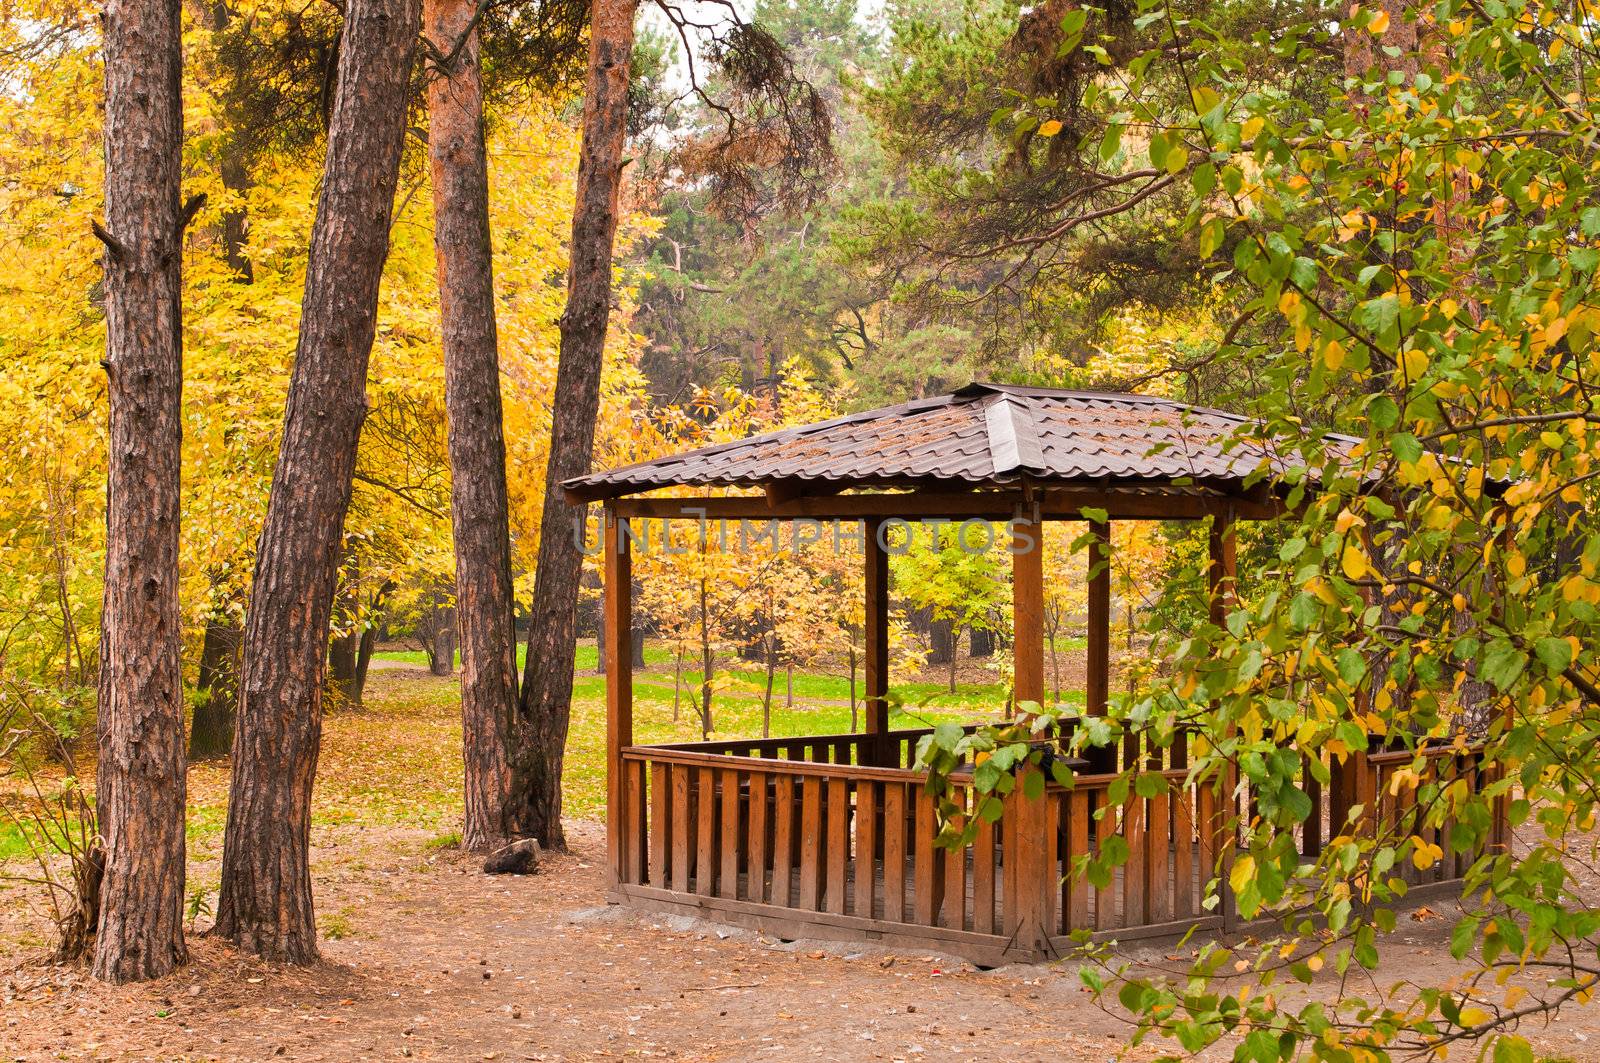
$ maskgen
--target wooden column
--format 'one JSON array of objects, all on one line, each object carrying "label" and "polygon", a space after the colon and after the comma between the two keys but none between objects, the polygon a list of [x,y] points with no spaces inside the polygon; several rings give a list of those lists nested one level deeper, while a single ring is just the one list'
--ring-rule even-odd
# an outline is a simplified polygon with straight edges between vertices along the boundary
[{"label": "wooden column", "polygon": [[[1228,826],[1239,810],[1236,794],[1238,782],[1237,767],[1228,765],[1219,778],[1214,822],[1206,827],[1213,833],[1215,849],[1220,858],[1220,913],[1225,931],[1231,930],[1236,919],[1235,901],[1228,882],[1237,842],[1237,828]],[[1236,566],[1235,540],[1231,514],[1212,517],[1209,533],[1209,564],[1207,569],[1210,621],[1221,627],[1234,595]]]},{"label": "wooden column", "polygon": [[607,882],[613,887],[628,877],[622,863],[626,849],[622,840],[629,831],[638,831],[640,824],[627,822],[621,750],[633,744],[631,622],[632,591],[631,558],[627,519],[618,517],[611,505],[606,506],[603,522],[604,587],[603,616],[605,643],[607,734]]},{"label": "wooden column", "polygon": [[865,575],[864,652],[865,704],[865,731],[875,737],[869,745],[871,762],[879,766],[897,767],[888,736],[889,629],[888,624],[889,580],[888,556],[879,539],[883,523],[881,519],[863,520],[863,544]]},{"label": "wooden column", "polygon": [[1013,519],[1014,532],[1012,542],[1014,665],[1014,705],[1026,701],[1042,704],[1045,698],[1044,655],[1043,527],[1041,522],[1022,516],[1020,512]]}]

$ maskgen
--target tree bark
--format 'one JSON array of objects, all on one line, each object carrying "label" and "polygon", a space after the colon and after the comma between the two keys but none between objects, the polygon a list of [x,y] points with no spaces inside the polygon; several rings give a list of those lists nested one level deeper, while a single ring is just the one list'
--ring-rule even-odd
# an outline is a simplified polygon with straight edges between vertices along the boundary
[{"label": "tree bark", "polygon": [[444,70],[432,65],[428,85],[429,139],[452,488],[452,524],[456,561],[457,620],[462,654],[462,708],[465,814],[461,844],[470,851],[499,847],[507,836],[511,740],[516,711],[514,613],[505,450],[497,346],[480,55],[475,0],[424,0],[424,31],[438,53],[455,57]]},{"label": "tree bark", "polygon": [[102,980],[124,982],[162,977],[184,963],[185,809],[184,705],[178,580],[180,508],[182,352],[181,343],[181,12],[178,0],[109,0],[104,11],[106,200],[105,256],[106,366],[110,414],[107,483],[107,532],[99,703],[98,827],[105,851],[93,974]]},{"label": "tree bark", "polygon": [[560,494],[561,481],[590,471],[601,373],[611,298],[612,260],[621,178],[636,0],[593,0],[590,55],[568,273],[568,301],[560,322],[560,354],[533,607],[519,713],[510,826],[516,833],[537,838],[546,848],[565,848],[561,821],[561,776],[569,718],[576,641],[575,614],[583,557],[569,532],[572,514]]},{"label": "tree bark", "polygon": [[320,199],[312,235],[301,324],[281,443],[259,546],[244,641],[238,722],[216,932],[249,952],[273,960],[307,964],[318,957],[308,856],[310,803],[320,741],[323,677],[339,554],[366,404],[365,384],[402,145],[411,60],[420,24],[419,0],[348,0]]},{"label": "tree bark", "polygon": [[429,622],[429,633],[425,647],[429,660],[429,670],[432,675],[446,677],[453,675],[457,647],[456,636],[457,632],[456,611],[453,606],[438,604],[444,600],[441,594],[432,609]]},{"label": "tree bark", "polygon": [[225,755],[231,751],[234,732],[241,632],[237,623],[230,617],[213,615],[207,619],[202,645],[197,688],[201,695],[195,706],[189,740],[189,757],[195,759]]},{"label": "tree bark", "polygon": [[328,682],[338,695],[335,707],[359,708],[359,693],[357,687],[357,657],[361,635],[359,631],[353,630],[330,638]]}]

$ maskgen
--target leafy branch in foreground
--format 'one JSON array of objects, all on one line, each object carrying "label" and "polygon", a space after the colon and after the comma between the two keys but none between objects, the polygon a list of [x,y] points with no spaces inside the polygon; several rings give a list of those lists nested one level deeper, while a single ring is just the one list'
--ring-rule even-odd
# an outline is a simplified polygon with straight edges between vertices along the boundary
[{"label": "leafy branch in foreground", "polygon": [[[1600,750],[1600,529],[1594,524],[1600,433],[1595,432],[1600,214],[1596,201],[1593,17],[1585,7],[1450,0],[1430,8],[1364,7],[1231,41],[1180,9],[1140,2],[1136,22],[1158,36],[1138,57],[1106,67],[1096,101],[1108,166],[1176,174],[1187,187],[1188,223],[1203,256],[1227,255],[1211,279],[1245,321],[1223,356],[1251,356],[1270,383],[1255,408],[1274,456],[1257,474],[1280,485],[1287,511],[1282,545],[1219,622],[1153,637],[1164,674],[1112,713],[1160,750],[1181,733],[1209,736],[1190,749],[1188,780],[1222,786],[1231,814],[1210,892],[1232,894],[1241,919],[1271,921],[1257,943],[1203,946],[1186,972],[1165,973],[1102,961],[1085,976],[1120,1003],[1142,1039],[1156,1035],[1191,1053],[1226,1038],[1238,1060],[1436,1058],[1464,1041],[1499,1062],[1533,1058],[1517,1025],[1591,998],[1600,961],[1600,921],[1577,877],[1593,860]],[[1408,886],[1399,870],[1446,860],[1465,862],[1450,950],[1465,970],[1451,980],[1385,975],[1383,963]],[[1382,785],[1353,807],[1314,856],[1296,850],[1310,814],[1307,780],[1352,762],[1385,763]],[[1363,59],[1321,85],[1335,105],[1259,86],[1251,74],[1257,53],[1282,63],[1323,56],[1331,45]],[[948,759],[984,750],[1023,759],[1015,730],[964,737],[930,758],[936,789]],[[1473,784],[1447,767],[1470,755],[1482,769]],[[1316,1001],[1292,987],[1338,976]]]}]

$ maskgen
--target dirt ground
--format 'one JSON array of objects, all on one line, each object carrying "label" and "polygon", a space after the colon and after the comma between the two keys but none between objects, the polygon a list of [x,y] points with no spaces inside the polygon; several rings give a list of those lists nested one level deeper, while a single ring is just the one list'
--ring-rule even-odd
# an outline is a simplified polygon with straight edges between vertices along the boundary
[{"label": "dirt ground", "polygon": [[[1127,1029],[1092,1003],[1070,964],[980,970],[941,955],[778,940],[687,920],[655,918],[602,904],[599,867],[604,842],[597,825],[579,824],[571,854],[549,859],[540,875],[491,879],[454,853],[429,853],[421,832],[350,830],[345,837],[324,837],[318,848],[319,905],[341,916],[321,964],[308,970],[259,965],[204,937],[193,938],[191,965],[158,983],[116,989],[92,984],[82,970],[24,963],[0,980],[0,1060],[321,1060],[396,1058],[451,1060],[569,1060],[647,1058],[698,1060],[1110,1060],[1122,1051]],[[1446,917],[1412,920],[1385,967],[1416,978],[1448,969]],[[1551,1059],[1600,1060],[1600,1017],[1590,1009],[1524,1033]],[[1162,963],[1170,958],[1149,948],[1127,954],[1137,962]],[[1156,1053],[1137,1048],[1127,1058],[1148,1059]]]},{"label": "dirt ground", "polygon": [[[597,1060],[659,1058],[702,1061],[771,1060],[1147,1060],[1159,1053],[1150,1046],[1127,1050],[1128,1027],[1093,1003],[1071,962],[983,971],[934,953],[776,939],[678,918],[659,918],[604,904],[601,880],[603,829],[581,813],[569,824],[571,853],[547,858],[539,875],[490,878],[448,846],[459,817],[459,708],[454,681],[399,669],[383,673],[369,711],[329,715],[313,808],[312,859],[324,962],[307,970],[259,964],[204,936],[209,907],[201,905],[191,927],[191,964],[159,983],[115,988],[92,982],[82,968],[43,965],[44,924],[15,887],[0,887],[0,1063],[9,1060]],[[1372,983],[1381,987],[1407,978],[1438,984],[1459,972],[1445,947],[1452,913],[1440,905],[1403,920]],[[189,890],[202,899],[215,895],[228,778],[226,761],[191,765]],[[1600,1063],[1600,1008],[1590,1007],[1521,1031],[1547,1060]],[[1135,964],[1182,972],[1184,957],[1171,942],[1122,951]],[[1337,989],[1329,967],[1310,994],[1329,998]],[[574,703],[579,726],[598,708]],[[1600,881],[1580,884],[1600,899]],[[1451,1059],[1474,1058],[1459,1045]]]}]

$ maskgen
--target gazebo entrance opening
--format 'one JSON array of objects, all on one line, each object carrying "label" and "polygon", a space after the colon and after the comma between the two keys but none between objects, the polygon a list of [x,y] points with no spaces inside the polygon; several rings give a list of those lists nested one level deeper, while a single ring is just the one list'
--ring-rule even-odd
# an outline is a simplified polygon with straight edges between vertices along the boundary
[{"label": "gazebo entrance opening", "polygon": [[[889,573],[886,525],[930,519],[994,521],[1012,534],[1014,662],[1013,703],[1045,700],[1043,522],[1086,521],[1092,544],[1088,592],[1086,714],[1105,714],[1109,694],[1110,526],[1115,520],[1184,519],[1208,523],[1211,613],[1219,622],[1233,582],[1235,522],[1276,518],[1281,506],[1272,488],[1244,484],[1268,456],[1231,446],[1239,418],[1150,398],[973,385],[953,395],[762,436],[571,481],[563,486],[573,501],[604,500],[604,612],[607,690],[608,886],[613,900],[651,909],[699,915],[783,935],[889,941],[949,951],[983,964],[1047,958],[1064,953],[1075,930],[1126,939],[1234,926],[1226,873],[1232,840],[1226,825],[1252,804],[1235,776],[1204,787],[1189,782],[1187,740],[1161,750],[1134,734],[1094,764],[1079,764],[1071,788],[1049,783],[1035,800],[1016,787],[998,824],[980,823],[974,841],[959,851],[936,846],[936,807],[915,767],[916,745],[928,729],[889,730]],[[861,733],[637,745],[633,739],[631,522],[741,520],[859,520],[865,569],[865,721]],[[1314,810],[1298,839],[1303,855],[1314,856],[1357,804],[1381,817],[1389,774],[1412,763],[1413,753],[1374,750],[1326,760],[1327,773],[1302,772]],[[1125,839],[1131,856],[1107,885],[1097,889],[1070,873],[1079,856],[1097,853],[1112,835]],[[1111,782],[1132,767],[1166,775],[1167,793],[1112,801]],[[1440,750],[1433,770],[1478,787],[1485,780],[1475,754]],[[760,487],[763,493],[714,497],[625,497],[668,486]],[[1452,854],[1426,871],[1405,870],[1415,884],[1456,880],[1477,854]]]}]

